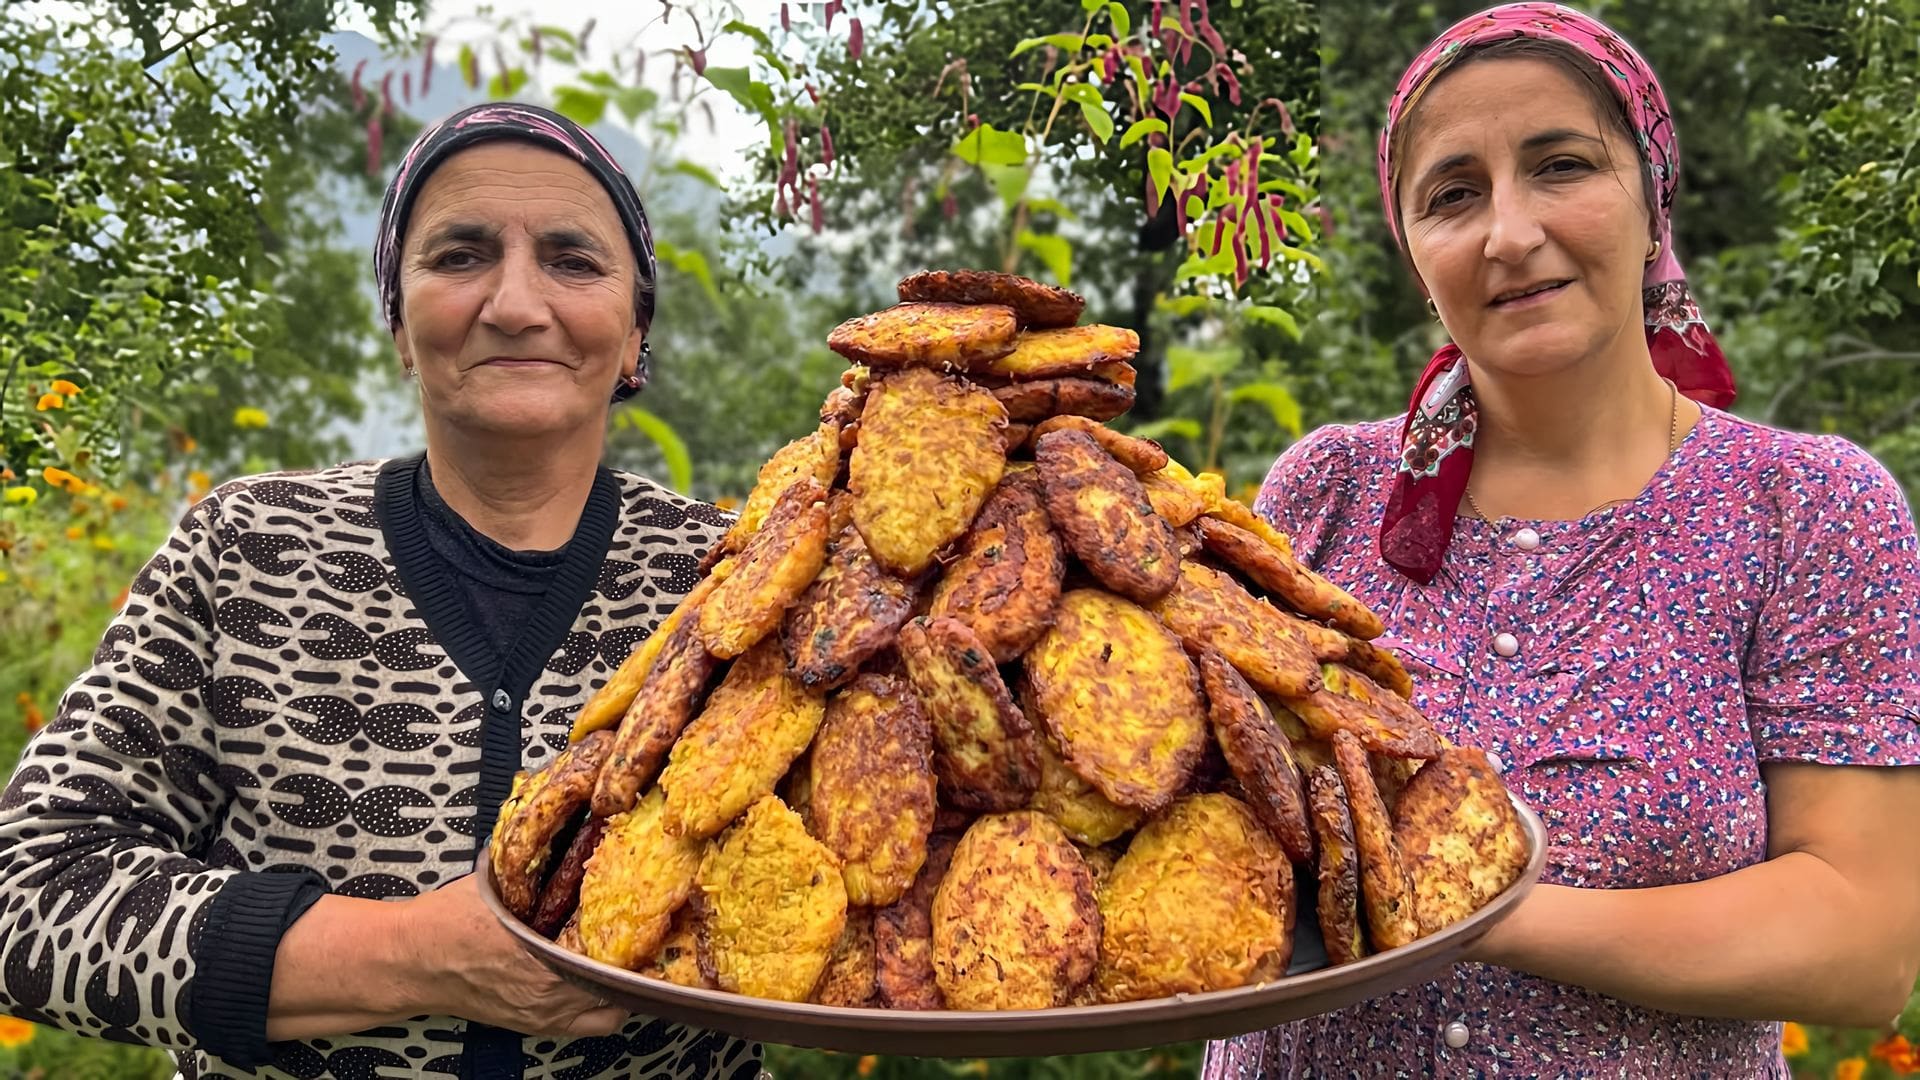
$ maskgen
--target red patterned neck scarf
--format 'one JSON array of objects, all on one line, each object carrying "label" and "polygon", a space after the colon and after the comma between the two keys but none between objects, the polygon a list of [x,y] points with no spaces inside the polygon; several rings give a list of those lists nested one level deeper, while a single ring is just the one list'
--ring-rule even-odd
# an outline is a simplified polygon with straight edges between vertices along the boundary
[{"label": "red patterned neck scarf", "polygon": [[[1388,122],[1379,140],[1378,171],[1388,228],[1399,240],[1388,155],[1395,128],[1410,108],[1467,46],[1517,37],[1553,39],[1573,45],[1599,65],[1609,86],[1625,104],[1636,128],[1638,148],[1654,179],[1659,254],[1647,267],[1643,280],[1646,332],[1654,367],[1687,397],[1718,408],[1730,407],[1736,394],[1732,375],[1716,342],[1703,321],[1673,251],[1671,214],[1679,171],[1677,138],[1665,94],[1643,59],[1619,35],[1594,18],[1555,3],[1527,2],[1502,5],[1460,21],[1429,45],[1408,68],[1389,103]],[[1413,393],[1403,429],[1401,458],[1379,533],[1381,558],[1421,585],[1430,582],[1442,564],[1470,472],[1478,417],[1465,356],[1451,343],[1432,356]]]}]

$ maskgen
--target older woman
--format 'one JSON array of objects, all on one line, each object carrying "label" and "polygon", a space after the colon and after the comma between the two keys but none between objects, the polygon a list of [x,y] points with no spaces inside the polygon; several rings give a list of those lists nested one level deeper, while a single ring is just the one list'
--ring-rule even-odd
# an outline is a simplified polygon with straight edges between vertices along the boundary
[{"label": "older woman", "polygon": [[1416,59],[1392,101],[1379,166],[1388,219],[1452,344],[1433,358],[1402,419],[1320,429],[1276,462],[1258,503],[1305,559],[1387,616],[1387,638],[1413,672],[1423,708],[1458,742],[1485,747],[1549,827],[1545,882],[1459,966],[1438,980],[1325,1017],[1211,1047],[1206,1077],[1448,1076],[1785,1077],[1778,1019],[1884,1026],[1902,1010],[1920,963],[1920,725],[1912,607],[1920,598],[1913,522],[1899,486],[1867,455],[1844,440],[1776,431],[1729,415],[1732,377],[1692,303],[1673,251],[1670,213],[1679,166],[1664,94],[1639,55],[1602,23],[1554,4],[1500,6],[1455,25]]},{"label": "older woman", "polygon": [[232,481],[192,508],[137,581],[94,658],[26,753],[0,804],[0,1010],[87,1034],[173,1049],[186,1076],[387,1076],[403,1071],[481,1076],[753,1077],[758,1046],[625,1013],[550,974],[496,924],[467,876],[517,769],[540,767],[564,746],[572,713],[695,582],[697,565],[728,520],[717,510],[599,464],[611,400],[642,385],[655,267],[648,226],[634,189],[606,151],[575,123],[534,106],[489,104],[459,113],[422,133],[387,189],[375,262],[384,309],[405,371],[418,380],[427,440],[423,456]]}]

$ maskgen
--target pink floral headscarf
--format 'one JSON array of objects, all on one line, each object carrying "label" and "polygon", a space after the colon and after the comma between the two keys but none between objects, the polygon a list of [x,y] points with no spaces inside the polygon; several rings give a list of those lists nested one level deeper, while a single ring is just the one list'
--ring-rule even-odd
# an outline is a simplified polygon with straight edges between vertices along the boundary
[{"label": "pink floral headscarf", "polygon": [[[1643,277],[1646,331],[1655,368],[1689,398],[1720,408],[1730,407],[1736,394],[1732,374],[1714,338],[1702,320],[1673,249],[1671,213],[1679,174],[1678,143],[1666,97],[1648,65],[1617,33],[1590,16],[1556,3],[1524,2],[1502,5],[1461,20],[1431,43],[1410,65],[1392,96],[1378,151],[1378,174],[1388,227],[1404,246],[1396,215],[1389,156],[1396,127],[1422,95],[1468,46],[1515,37],[1550,39],[1570,43],[1597,64],[1631,116],[1639,152],[1652,173],[1659,252]],[[1431,358],[1411,398],[1402,438],[1402,455],[1381,526],[1379,544],[1383,559],[1417,582],[1429,583],[1442,564],[1470,470],[1478,414],[1465,357],[1450,343]]]}]

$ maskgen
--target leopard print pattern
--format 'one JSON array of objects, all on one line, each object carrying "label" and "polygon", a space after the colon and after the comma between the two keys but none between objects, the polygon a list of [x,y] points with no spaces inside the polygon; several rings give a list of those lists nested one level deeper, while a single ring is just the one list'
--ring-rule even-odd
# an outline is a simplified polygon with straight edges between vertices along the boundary
[{"label": "leopard print pattern", "polygon": [[[175,1051],[183,1077],[364,1077],[458,1073],[463,1021],[431,1016],[342,1038],[278,1044],[271,1068],[244,1072],[195,1047],[185,1014],[208,905],[224,880],[241,871],[318,870],[334,894],[379,899],[415,897],[471,870],[484,703],[408,602],[372,507],[379,461],[326,469],[258,476],[223,485],[194,507],[137,578],[86,672],[70,687],[53,721],[33,739],[0,799],[0,1009],[35,1022]],[[592,594],[523,705],[522,767],[536,770],[565,747],[573,715],[696,582],[699,562],[731,522],[725,512],[620,473],[620,520]],[[611,1037],[525,1040],[527,1078],[604,1076],[749,1080],[760,1072],[757,1044],[641,1016]]]}]

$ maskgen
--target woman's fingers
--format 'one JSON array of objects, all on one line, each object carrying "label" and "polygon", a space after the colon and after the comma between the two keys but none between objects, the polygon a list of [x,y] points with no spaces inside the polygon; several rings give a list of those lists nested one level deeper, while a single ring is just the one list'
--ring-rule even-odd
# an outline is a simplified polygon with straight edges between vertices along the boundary
[{"label": "woman's fingers", "polygon": [[614,1034],[622,1028],[631,1014],[624,1008],[609,1005],[597,1007],[579,1014],[567,1023],[562,1034],[573,1037],[602,1036]]}]

